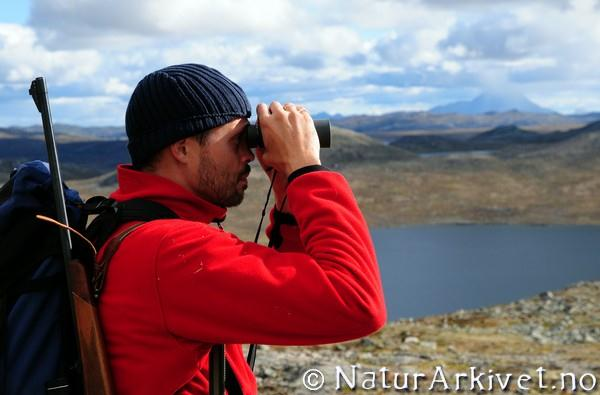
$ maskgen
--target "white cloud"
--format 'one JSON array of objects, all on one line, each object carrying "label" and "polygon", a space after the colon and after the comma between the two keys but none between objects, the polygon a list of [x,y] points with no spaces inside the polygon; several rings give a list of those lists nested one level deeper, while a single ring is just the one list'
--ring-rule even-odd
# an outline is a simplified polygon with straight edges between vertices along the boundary
[{"label": "white cloud", "polygon": [[0,82],[22,85],[29,82],[34,78],[40,75],[44,75],[54,83],[62,85],[79,81],[94,74],[101,62],[101,57],[99,53],[93,50],[63,51],[65,50],[50,51],[40,45],[35,32],[31,28],[13,24],[0,24]]},{"label": "white cloud", "polygon": [[106,0],[101,2],[72,0],[34,0],[31,19],[31,24],[42,33],[42,38],[47,45],[54,47],[86,48],[92,45],[103,48],[133,48],[171,40],[188,40],[221,35],[228,36],[233,39],[250,35],[273,39],[283,32],[293,30],[301,23],[302,12],[290,1],[246,0],[224,0],[216,2],[207,0],[154,0],[150,2],[143,0]]},{"label": "white cloud", "polygon": [[51,98],[51,103],[55,122],[85,125],[107,126],[108,125],[122,125],[124,122],[124,116],[127,105],[127,101],[111,96],[71,96],[67,97],[59,97]]},{"label": "white cloud", "polygon": [[371,85],[367,85],[362,89],[362,93],[377,93],[396,94],[402,96],[417,96],[421,95],[425,93],[431,93],[437,90],[434,88],[421,86],[403,87],[389,86]]},{"label": "white cloud", "polygon": [[452,99],[453,92],[475,91],[484,86],[493,86],[551,97],[553,89],[590,98],[584,101],[553,100],[560,109],[594,106],[593,93],[600,83],[597,71],[600,67],[600,11],[593,0],[535,1],[500,0],[496,2],[461,0],[306,0],[302,2],[257,0],[227,0],[216,2],[205,0],[106,0],[102,2],[75,0],[32,0],[33,8],[29,26],[0,24],[0,101],[25,88],[34,76],[45,74],[52,89],[58,88],[60,115],[78,119],[121,123],[126,99],[138,81],[147,73],[170,64],[190,62],[202,63],[215,67],[238,83],[256,100],[304,100],[312,104],[313,110],[348,113],[406,109],[423,109]]},{"label": "white cloud", "polygon": [[331,57],[340,57],[353,54],[358,51],[363,51],[368,49],[368,45],[356,30],[343,26],[313,26],[315,27],[301,31],[297,31],[281,40],[281,44],[288,44],[298,51],[310,51],[319,50],[324,56]]},{"label": "white cloud", "polygon": [[418,31],[424,28],[434,28],[453,23],[455,12],[450,10],[432,8],[413,0],[347,0],[343,1],[335,0],[324,1],[320,0],[312,0],[313,7],[318,7],[319,19],[325,23],[332,23],[348,25],[364,31],[374,31],[385,32],[391,29],[408,33]]},{"label": "white cloud", "polygon": [[443,61],[442,64],[442,69],[446,71],[451,74],[456,74],[462,70],[461,66],[458,62],[454,61]]},{"label": "white cloud", "polygon": [[518,69],[522,71],[539,69],[544,68],[553,67],[557,65],[558,63],[557,59],[552,57],[537,57],[533,56],[514,60],[509,60],[500,64],[505,64],[505,66],[510,69]]},{"label": "white cloud", "polygon": [[216,68],[236,81],[252,77],[276,65],[271,59],[265,58],[261,46],[255,45],[239,46],[222,39],[214,40],[201,40],[183,43],[182,45],[176,47],[165,49],[161,54],[161,62],[163,65],[183,63],[202,63]]},{"label": "white cloud", "polygon": [[[150,3],[143,2],[145,7],[141,7],[156,27],[163,33],[183,34],[212,35],[224,34],[228,35],[249,34],[267,35],[293,28],[297,26],[296,18],[299,14],[293,2],[284,1],[252,0],[222,0],[217,2],[213,1],[183,0],[156,0]],[[116,6],[122,2],[114,1]]]},{"label": "white cloud", "polygon": [[564,113],[583,113],[588,112],[592,109],[600,109],[600,98],[596,92],[583,92],[580,90],[558,90],[543,95],[535,94],[530,95],[530,98],[536,103],[544,107],[554,109],[559,112]]},{"label": "white cloud", "polygon": [[106,83],[104,89],[106,94],[119,96],[122,95],[130,95],[134,88],[124,83],[117,78],[111,77]]},{"label": "white cloud", "polygon": [[316,109],[332,114],[352,115],[355,114],[380,115],[386,113],[398,111],[423,111],[432,107],[428,104],[423,102],[400,103],[386,104],[374,104],[358,97],[350,97],[346,98],[337,98],[332,100],[307,102],[307,109]]},{"label": "white cloud", "polygon": [[458,45],[447,47],[447,52],[451,55],[460,58],[462,58],[468,55],[468,51],[466,47],[462,44],[458,44]]}]

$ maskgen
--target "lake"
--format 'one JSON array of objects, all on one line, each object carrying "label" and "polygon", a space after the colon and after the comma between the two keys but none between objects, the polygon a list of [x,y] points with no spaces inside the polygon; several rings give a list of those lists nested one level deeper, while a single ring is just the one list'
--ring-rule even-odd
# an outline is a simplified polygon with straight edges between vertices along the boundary
[{"label": "lake", "polygon": [[430,315],[505,303],[533,296],[543,291],[559,289],[582,280],[600,280],[600,226],[532,226],[510,225],[430,225],[371,230],[381,269],[389,320]]}]

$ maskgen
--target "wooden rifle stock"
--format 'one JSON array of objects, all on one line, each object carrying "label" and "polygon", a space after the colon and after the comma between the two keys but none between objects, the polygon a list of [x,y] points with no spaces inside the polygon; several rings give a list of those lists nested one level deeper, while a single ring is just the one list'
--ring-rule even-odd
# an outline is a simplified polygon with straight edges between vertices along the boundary
[{"label": "wooden rifle stock", "polygon": [[75,259],[70,261],[69,270],[72,282],[71,296],[75,312],[83,376],[84,394],[89,395],[110,395],[114,394],[109,364],[106,355],[105,345],[96,307],[93,303],[85,268],[79,260]]}]

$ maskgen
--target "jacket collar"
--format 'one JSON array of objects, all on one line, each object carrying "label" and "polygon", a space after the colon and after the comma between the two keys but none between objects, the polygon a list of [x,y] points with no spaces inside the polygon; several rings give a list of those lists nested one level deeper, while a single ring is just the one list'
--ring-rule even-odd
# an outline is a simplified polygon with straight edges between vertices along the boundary
[{"label": "jacket collar", "polygon": [[151,173],[137,171],[128,165],[119,165],[117,168],[118,189],[109,196],[117,201],[123,201],[138,198],[142,198],[154,201],[167,207],[175,212],[179,217],[183,219],[207,223],[212,222],[223,222],[227,212],[226,208],[215,205],[195,195],[190,191],[168,179]]}]

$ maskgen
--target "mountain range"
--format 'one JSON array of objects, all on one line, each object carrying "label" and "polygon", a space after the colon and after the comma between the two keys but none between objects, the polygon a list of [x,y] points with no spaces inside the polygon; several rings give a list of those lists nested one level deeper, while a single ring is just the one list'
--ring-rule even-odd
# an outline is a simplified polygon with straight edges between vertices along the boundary
[{"label": "mountain range", "polygon": [[[491,91],[484,92],[472,100],[452,103],[435,107],[428,111],[400,111],[377,115],[352,115],[330,114],[325,112],[313,113],[313,119],[329,119],[331,123],[341,128],[357,131],[385,141],[390,141],[402,135],[417,134],[477,133],[504,125],[551,130],[566,130],[575,128],[600,119],[600,113],[565,115],[540,107],[521,94],[515,93],[500,93]],[[126,139],[124,126],[86,127],[56,123],[55,130],[59,135],[82,136],[91,136],[101,139]],[[41,126],[0,128],[0,132],[7,131],[14,135],[29,137],[33,134],[41,135],[42,131]]]},{"label": "mountain range", "polygon": [[[423,153],[467,152],[483,150],[497,152],[501,155],[511,155],[548,147],[567,141],[572,141],[581,136],[600,136],[600,120],[585,126],[568,130],[542,133],[525,130],[516,125],[499,126],[483,132],[472,135],[457,134],[453,135],[420,135],[402,136],[387,144],[355,131],[334,127],[332,133],[332,149],[322,151],[323,163],[334,168],[353,163],[371,163],[392,160],[410,160]],[[129,162],[125,139],[103,139],[79,137],[60,135],[58,147],[63,173],[66,179],[93,177],[113,171],[117,164]],[[45,146],[38,135],[34,139],[29,132],[0,128],[0,159],[0,171],[5,175],[17,164],[26,160],[46,158]]]},{"label": "mountain range", "polygon": [[499,126],[508,125],[554,131],[559,130],[566,130],[583,126],[594,121],[600,120],[600,113],[596,113],[573,115],[563,115],[556,113],[531,113],[515,111],[469,115],[465,114],[453,114],[422,112],[397,112],[379,115],[354,115],[331,121],[334,125],[364,133],[382,140],[389,141],[401,136],[420,134],[437,134],[444,135],[458,133],[468,133],[473,134],[492,129]]},{"label": "mountain range", "polygon": [[541,107],[530,100],[521,93],[499,92],[489,91],[481,94],[469,101],[461,101],[433,107],[429,112],[437,114],[448,114],[452,113],[459,114],[475,114],[496,113],[514,111],[529,113],[544,114],[554,114],[554,111]]},{"label": "mountain range", "polygon": [[600,135],[600,121],[595,121],[583,127],[573,129],[566,131],[558,131],[547,133],[541,133],[525,130],[515,125],[506,125],[497,127],[485,132],[466,137],[462,135],[423,135],[403,136],[392,141],[389,145],[411,152],[420,154],[427,153],[454,152],[462,152],[484,150],[495,151],[509,147],[513,148],[519,146],[521,151],[535,149],[554,143],[559,143],[576,138],[583,135]]}]

